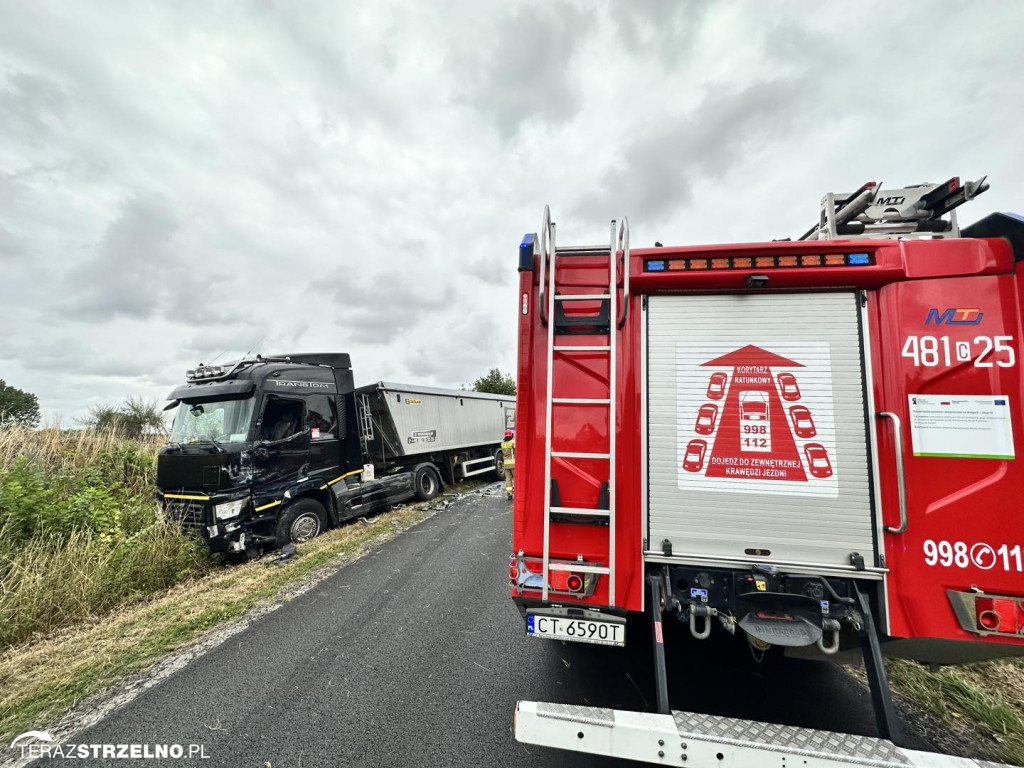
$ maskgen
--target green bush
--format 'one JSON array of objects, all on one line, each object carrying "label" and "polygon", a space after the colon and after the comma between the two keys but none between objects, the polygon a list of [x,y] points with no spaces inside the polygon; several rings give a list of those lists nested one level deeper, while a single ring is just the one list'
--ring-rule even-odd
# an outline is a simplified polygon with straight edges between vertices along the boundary
[{"label": "green bush", "polygon": [[30,538],[38,531],[57,523],[49,518],[54,514],[55,491],[44,472],[31,466],[26,459],[19,459],[8,471],[0,475],[0,540],[4,549],[12,548]]},{"label": "green bush", "polygon": [[155,477],[155,456],[150,452],[145,451],[140,444],[126,442],[103,451],[97,458],[95,467],[104,482],[130,493],[151,493]]},{"label": "green bush", "polygon": [[213,562],[205,544],[177,527],[158,521],[154,497],[155,447],[134,441],[108,439],[95,448],[84,439],[68,447],[54,438],[40,451],[27,435],[20,454],[11,454],[12,442],[6,444],[8,460],[0,468],[0,648],[27,639],[35,633],[48,632],[95,617],[150,596],[209,570]]}]

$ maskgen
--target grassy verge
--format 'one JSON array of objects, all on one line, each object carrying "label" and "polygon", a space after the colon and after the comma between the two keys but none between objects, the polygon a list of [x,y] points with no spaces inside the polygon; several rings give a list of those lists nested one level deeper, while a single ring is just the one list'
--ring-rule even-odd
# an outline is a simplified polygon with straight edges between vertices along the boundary
[{"label": "grassy verge", "polygon": [[917,663],[892,659],[886,664],[893,689],[939,719],[953,731],[975,739],[991,740],[994,754],[1002,761],[1017,765],[1024,765],[1024,660],[1014,659],[955,667],[944,667],[934,672]]},{"label": "grassy verge", "polygon": [[[275,566],[259,561],[221,570],[174,587],[155,600],[110,614],[99,621],[10,648],[0,656],[0,743],[8,743],[16,734],[52,723],[75,702],[97,692],[130,673],[146,668],[165,654],[192,641],[214,627],[237,618],[262,601],[270,600],[317,568],[331,562],[355,557],[367,548],[381,544],[430,515],[429,503],[393,510],[367,524],[359,521],[332,531],[302,546],[294,560]],[[458,490],[465,491],[480,485],[465,483]]]},{"label": "grassy verge", "polygon": [[205,545],[157,519],[153,488],[158,438],[128,439],[116,433],[57,429],[29,430],[16,428],[0,430],[0,649],[104,614],[149,598],[173,585],[211,570],[214,564]]}]

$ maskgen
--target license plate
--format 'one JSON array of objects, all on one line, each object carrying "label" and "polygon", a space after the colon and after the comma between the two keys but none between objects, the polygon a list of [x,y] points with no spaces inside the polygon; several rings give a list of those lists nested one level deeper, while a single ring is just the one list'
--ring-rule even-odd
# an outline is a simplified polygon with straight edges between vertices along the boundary
[{"label": "license plate", "polygon": [[625,625],[621,623],[536,615],[528,614],[527,619],[527,635],[570,641],[619,646],[625,646]]}]

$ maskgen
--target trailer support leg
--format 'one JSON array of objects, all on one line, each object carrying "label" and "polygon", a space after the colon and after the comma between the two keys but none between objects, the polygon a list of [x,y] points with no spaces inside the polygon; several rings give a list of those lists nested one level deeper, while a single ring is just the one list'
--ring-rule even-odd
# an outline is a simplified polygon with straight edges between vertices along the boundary
[{"label": "trailer support leg", "polygon": [[854,588],[863,618],[863,625],[860,633],[865,665],[876,722],[880,737],[899,745],[902,740],[900,725],[896,714],[882,657],[877,631],[868,598],[855,583]]},{"label": "trailer support leg", "polygon": [[667,672],[664,645],[662,621],[662,579],[660,574],[653,573],[648,575],[648,581],[650,589],[650,599],[649,608],[651,615],[651,627],[654,657],[657,710],[658,714],[670,714],[668,695]]}]

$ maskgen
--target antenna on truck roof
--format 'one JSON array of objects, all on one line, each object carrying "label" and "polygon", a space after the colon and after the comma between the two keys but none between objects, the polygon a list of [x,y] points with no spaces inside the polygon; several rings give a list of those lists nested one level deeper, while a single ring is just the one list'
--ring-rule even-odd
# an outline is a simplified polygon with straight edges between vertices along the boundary
[{"label": "antenna on truck roof", "polygon": [[247,358],[252,351],[257,348],[262,341],[266,339],[266,334],[258,340],[243,356],[243,359]]},{"label": "antenna on truck roof", "polygon": [[818,223],[802,235],[798,240],[820,240],[882,238],[918,239],[923,238],[956,238],[961,236],[954,209],[989,189],[986,175],[977,181],[962,184],[958,176],[940,184],[920,184],[897,189],[881,190],[881,183],[869,182],[853,193],[828,193],[821,200]]}]

